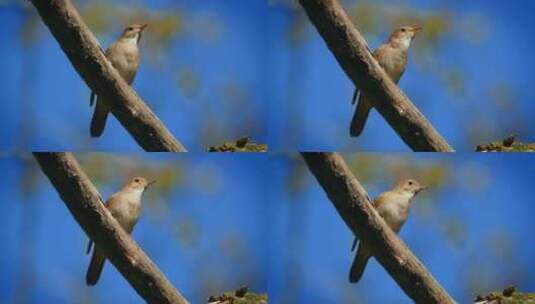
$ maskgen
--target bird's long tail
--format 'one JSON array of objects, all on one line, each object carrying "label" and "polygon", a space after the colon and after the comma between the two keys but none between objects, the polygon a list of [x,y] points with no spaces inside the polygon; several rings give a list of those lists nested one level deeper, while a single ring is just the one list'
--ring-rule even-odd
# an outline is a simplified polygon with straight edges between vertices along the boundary
[{"label": "bird's long tail", "polygon": [[107,117],[109,113],[109,111],[107,107],[104,102],[97,100],[94,113],[91,122],[90,129],[90,133],[92,137],[99,137],[103,133],[106,123]]},{"label": "bird's long tail", "polygon": [[372,106],[365,97],[361,95],[357,104],[356,110],[351,122],[350,131],[350,136],[355,137],[359,136],[362,132],[364,128],[367,119]]},{"label": "bird's long tail", "polygon": [[105,257],[95,246],[93,252],[92,258],[86,275],[86,284],[90,286],[94,286],[98,281],[105,263]]},{"label": "bird's long tail", "polygon": [[358,247],[357,254],[350,269],[349,278],[350,283],[354,283],[358,282],[361,278],[365,269],[367,263],[370,257],[370,254],[368,248],[365,244],[361,242]]}]

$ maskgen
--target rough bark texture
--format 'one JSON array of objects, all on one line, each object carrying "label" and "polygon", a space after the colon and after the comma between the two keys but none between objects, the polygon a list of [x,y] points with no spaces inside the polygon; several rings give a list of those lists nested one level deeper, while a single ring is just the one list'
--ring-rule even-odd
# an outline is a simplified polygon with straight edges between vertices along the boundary
[{"label": "rough bark texture", "polygon": [[69,0],[31,0],[33,4],[37,9],[43,21],[48,27],[77,71],[93,92],[110,102],[111,111],[114,115],[142,148],[148,151],[162,151],[183,152],[187,151],[182,145],[166,128],[163,124],[139,97],[135,92],[120,76],[105,57],[98,42],[86,25],[75,8]]},{"label": "rough bark texture", "polygon": [[452,152],[453,150],[448,144],[398,87],[386,74],[373,57],[368,48],[367,43],[353,25],[343,8],[337,0],[299,0],[310,19],[345,72],[357,87],[372,99],[377,110],[410,148],[415,151],[431,151]]},{"label": "rough bark texture", "polygon": [[68,153],[33,153],[42,170],[55,188],[75,219],[88,235],[105,253],[110,261],[121,273],[144,300],[149,303],[188,303],[186,299],[175,289],[158,268],[121,227],[104,206],[98,192],[81,168],[72,154]]},{"label": "rough bark texture", "polygon": [[349,169],[341,156],[336,153],[301,153],[309,168],[320,184],[344,221],[352,231],[373,248],[374,256],[410,298],[417,303],[454,303],[454,301],[432,276],[421,263],[387,225],[373,208],[366,192]]}]

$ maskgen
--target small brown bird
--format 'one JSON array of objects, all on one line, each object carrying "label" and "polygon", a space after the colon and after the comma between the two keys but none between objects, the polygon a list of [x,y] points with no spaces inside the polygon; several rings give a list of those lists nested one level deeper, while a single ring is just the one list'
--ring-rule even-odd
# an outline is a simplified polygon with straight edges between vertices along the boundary
[{"label": "small brown bird", "polygon": [[[139,54],[138,45],[141,38],[141,34],[148,24],[132,24],[125,28],[120,38],[105,51],[105,55],[124,80],[130,85],[134,80],[139,64]],[[90,131],[91,137],[99,137],[103,133],[109,111],[109,106],[107,102],[103,101],[101,97],[98,97],[96,103],[95,110],[91,122]],[[90,105],[93,106],[95,95],[92,91],[90,99]]]},{"label": "small brown bird", "polygon": [[[419,184],[416,180],[409,179],[400,182],[391,190],[383,193],[373,200],[372,204],[379,214],[385,221],[388,226],[397,234],[405,222],[408,216],[412,198],[425,188]],[[358,248],[357,253],[350,270],[349,279],[350,283],[355,283],[359,281],[362,276],[364,270],[369,259],[373,254],[367,244],[361,241]],[[357,244],[357,238],[355,238],[352,248],[352,252]]]},{"label": "small brown bird", "polygon": [[[106,206],[112,215],[126,232],[130,234],[138,220],[141,209],[141,199],[143,192],[156,181],[149,182],[145,179],[141,177],[134,177],[125,184],[120,191],[112,195],[106,202]],[[98,281],[106,259],[105,255],[104,255],[95,244],[91,261],[86,274],[86,281],[87,285],[91,286],[95,285]],[[92,241],[90,240],[87,251],[88,254],[91,249]]]},{"label": "small brown bird", "polygon": [[[390,36],[387,42],[374,51],[373,55],[380,65],[385,71],[388,76],[397,84],[405,70],[407,62],[407,53],[413,38],[422,27],[416,26],[402,26],[394,31]],[[350,136],[355,137],[359,136],[363,130],[370,111],[374,104],[363,94],[359,94],[358,88],[356,88],[352,100],[353,105],[358,97],[357,107],[350,126]]]}]

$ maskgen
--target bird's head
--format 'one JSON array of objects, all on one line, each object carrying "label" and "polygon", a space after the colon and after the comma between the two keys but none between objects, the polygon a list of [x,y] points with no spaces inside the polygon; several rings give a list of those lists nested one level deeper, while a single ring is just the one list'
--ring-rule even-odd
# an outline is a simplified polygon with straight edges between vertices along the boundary
[{"label": "bird's head", "polygon": [[389,41],[390,39],[390,42],[396,44],[396,46],[404,48],[406,50],[408,49],[412,40],[415,36],[417,32],[418,32],[423,28],[419,26],[402,26],[398,28],[391,34]]},{"label": "bird's head", "polygon": [[156,181],[149,181],[142,177],[135,177],[131,179],[125,184],[124,188],[128,188],[134,190],[140,191],[142,192],[147,189],[150,185],[154,183]]},{"label": "bird's head", "polygon": [[136,41],[138,44],[141,37],[141,34],[147,26],[147,24],[131,24],[125,28],[122,34],[121,38]]},{"label": "bird's head", "polygon": [[421,191],[425,189],[427,187],[422,186],[419,182],[413,179],[409,179],[401,181],[397,184],[396,189],[400,191],[406,192],[412,194],[413,196],[417,194]]}]

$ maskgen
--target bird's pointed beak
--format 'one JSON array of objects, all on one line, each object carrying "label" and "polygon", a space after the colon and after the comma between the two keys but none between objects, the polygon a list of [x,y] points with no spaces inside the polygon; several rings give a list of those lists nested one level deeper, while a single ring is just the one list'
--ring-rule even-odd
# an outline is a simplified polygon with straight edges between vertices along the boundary
[{"label": "bird's pointed beak", "polygon": [[148,25],[149,24],[144,23],[146,24],[142,24],[140,27],[140,31],[144,31],[145,29]]},{"label": "bird's pointed beak", "polygon": [[148,182],[145,188],[146,189],[150,187],[148,186],[150,186],[156,182],[156,180],[151,180],[153,181]]},{"label": "bird's pointed beak", "polygon": [[420,187],[417,191],[416,193],[418,193],[422,191],[427,189],[429,187],[425,186],[420,186]]},{"label": "bird's pointed beak", "polygon": [[423,29],[423,27],[416,25],[417,26],[412,26],[411,29],[411,31],[415,34]]}]

